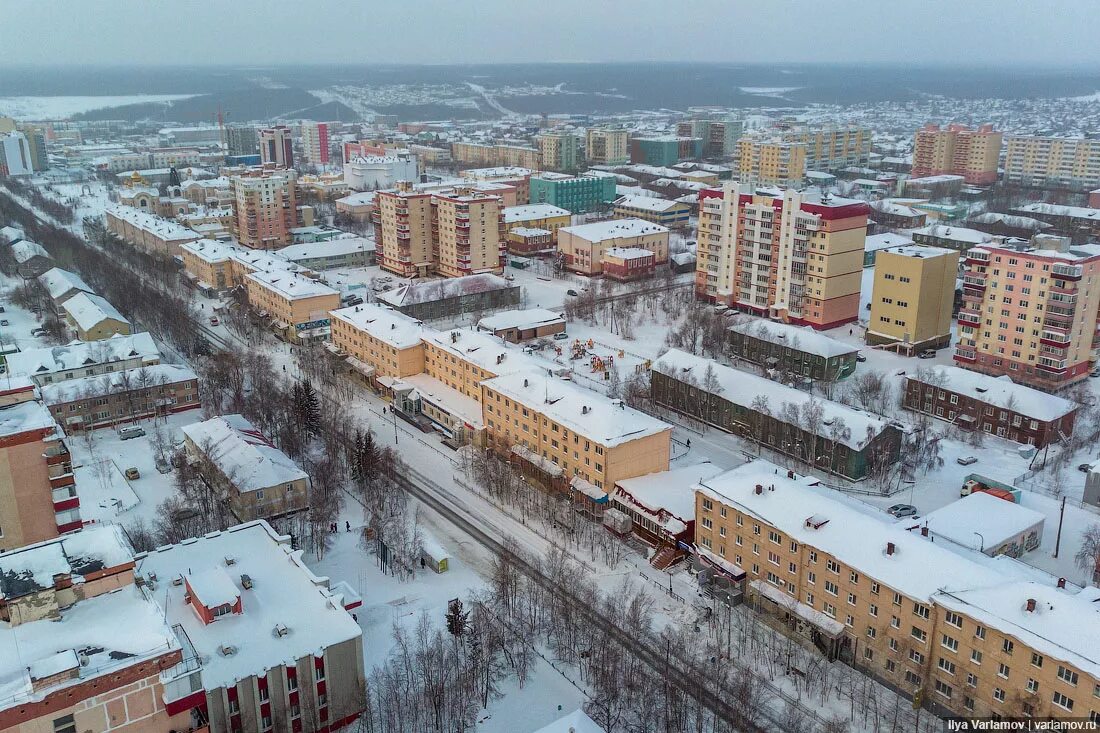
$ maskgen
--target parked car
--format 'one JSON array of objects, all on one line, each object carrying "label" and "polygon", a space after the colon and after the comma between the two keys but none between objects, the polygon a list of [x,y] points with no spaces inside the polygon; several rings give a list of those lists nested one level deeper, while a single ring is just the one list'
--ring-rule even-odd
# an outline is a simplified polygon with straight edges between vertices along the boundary
[{"label": "parked car", "polygon": [[135,467],[130,467],[125,470],[124,474],[127,480],[136,480],[140,478],[140,474],[139,470]]},{"label": "parked car", "polygon": [[31,331],[32,337],[38,337],[43,336],[47,334],[47,330],[41,327],[37,327]]},{"label": "parked car", "polygon": [[925,349],[918,353],[918,359],[928,359],[935,358],[936,354],[936,350],[930,349]]},{"label": "parked car", "polygon": [[129,426],[119,429],[119,435],[122,440],[126,440],[143,436],[147,435],[146,434],[143,428],[139,426]]},{"label": "parked car", "polygon": [[1087,463],[1083,463],[1078,465],[1078,470],[1082,472],[1088,473],[1092,469],[1093,463],[1089,462]]},{"label": "parked car", "polygon": [[914,506],[906,504],[897,504],[887,508],[887,513],[897,518],[913,517],[917,514],[917,510]]},{"label": "parked car", "polygon": [[5,319],[1,319],[3,320],[0,320],[0,326],[8,326],[10,325],[9,320]]},{"label": "parked car", "polygon": [[965,466],[971,465],[977,462],[979,460],[973,456],[966,456],[964,457],[959,457],[956,459],[958,464]]},{"label": "parked car", "polygon": [[215,326],[219,325],[220,322],[218,317],[216,316],[212,316],[209,318],[209,322],[211,326]]},{"label": "parked car", "polygon": [[860,363],[863,363],[867,361],[867,357],[865,356],[861,353],[857,352],[855,356],[855,360]]},{"label": "parked car", "polygon": [[567,295],[575,297],[579,296],[579,292],[574,289],[568,289],[567,291]]},{"label": "parked car", "polygon": [[155,466],[156,470],[160,473],[165,474],[169,473],[173,469],[169,461],[163,458],[155,458]]},{"label": "parked car", "polygon": [[1095,369],[1090,372],[1089,376],[1095,378],[1100,377],[1100,368],[1096,369]]},{"label": "parked car", "polygon": [[554,334],[553,339],[556,340],[567,340],[570,336],[565,332],[561,332]]}]

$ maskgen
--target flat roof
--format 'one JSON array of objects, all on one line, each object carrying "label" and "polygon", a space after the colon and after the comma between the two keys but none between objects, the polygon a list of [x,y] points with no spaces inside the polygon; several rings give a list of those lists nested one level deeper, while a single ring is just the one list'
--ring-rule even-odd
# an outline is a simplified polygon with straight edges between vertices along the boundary
[{"label": "flat roof", "polygon": [[1037,535],[1041,538],[1045,515],[1011,501],[999,498],[985,492],[976,492],[948,504],[925,515],[919,521],[921,527],[927,527],[933,535],[943,537],[972,550],[992,549],[1029,530],[1037,530]]},{"label": "flat roof", "polygon": [[260,285],[276,292],[289,300],[293,300],[317,297],[338,296],[338,291],[318,281],[288,271],[258,272],[249,273],[247,277]]},{"label": "flat roof", "polygon": [[486,330],[495,331],[508,328],[526,329],[565,322],[564,316],[556,312],[538,308],[501,311],[483,318],[479,321],[478,326]]},{"label": "flat roof", "polygon": [[626,218],[596,222],[574,226],[562,227],[560,231],[564,231],[590,242],[597,242],[624,237],[634,237],[651,234],[669,233],[669,229],[659,224],[635,218]]},{"label": "flat roof", "polygon": [[613,203],[614,205],[628,208],[639,209],[659,213],[682,207],[684,205],[675,201],[659,197],[632,195],[625,195],[616,199]]},{"label": "flat roof", "polygon": [[393,347],[403,349],[418,346],[425,329],[421,322],[391,308],[374,304],[362,304],[330,311],[331,317],[345,322],[352,326]]},{"label": "flat roof", "polygon": [[565,209],[545,203],[537,203],[502,208],[505,223],[510,223],[537,220],[552,217],[570,217],[571,213]]}]

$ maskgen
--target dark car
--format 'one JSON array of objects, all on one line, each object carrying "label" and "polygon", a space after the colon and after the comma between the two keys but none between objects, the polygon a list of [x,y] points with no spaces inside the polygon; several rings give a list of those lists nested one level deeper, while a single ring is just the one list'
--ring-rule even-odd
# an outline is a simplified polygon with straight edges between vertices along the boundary
[{"label": "dark car", "polygon": [[568,289],[567,291],[567,295],[575,297],[579,296],[579,293],[574,289]]},{"label": "dark car", "polygon": [[855,360],[860,363],[863,363],[867,361],[867,357],[862,354],[857,352],[855,356]]}]

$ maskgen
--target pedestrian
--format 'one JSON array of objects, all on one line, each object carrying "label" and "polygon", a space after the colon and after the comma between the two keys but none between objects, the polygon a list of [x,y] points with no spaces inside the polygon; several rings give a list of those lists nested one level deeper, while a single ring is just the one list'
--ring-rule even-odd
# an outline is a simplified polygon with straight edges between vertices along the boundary
[{"label": "pedestrian", "polygon": [[347,521],[345,522],[346,526],[346,531],[349,532],[351,531],[350,522],[351,521]]},{"label": "pedestrian", "polygon": [[691,442],[690,438],[686,440],[686,447],[689,448],[691,447]]},{"label": "pedestrian", "polygon": [[852,328],[850,328],[849,333],[851,335],[853,335],[854,331],[854,329]]}]

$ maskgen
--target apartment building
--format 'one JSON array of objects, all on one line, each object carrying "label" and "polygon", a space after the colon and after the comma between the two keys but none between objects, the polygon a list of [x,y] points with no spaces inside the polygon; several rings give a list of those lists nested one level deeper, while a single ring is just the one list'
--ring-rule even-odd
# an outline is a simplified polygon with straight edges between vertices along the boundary
[{"label": "apartment building", "polygon": [[994,130],[992,124],[984,124],[973,130],[965,125],[955,123],[941,128],[938,124],[929,123],[915,133],[912,173],[913,178],[948,175],[962,176],[966,184],[985,186],[996,182],[999,159],[1004,133]]},{"label": "apartment building", "polygon": [[431,274],[458,277],[482,273],[502,273],[507,248],[502,202],[498,197],[465,193],[452,190],[430,193],[416,191],[406,182],[401,182],[396,190],[378,192],[373,216],[378,262],[383,269],[405,277],[424,277]]},{"label": "apartment building", "polygon": [[74,341],[62,346],[32,348],[6,356],[7,373],[13,376],[22,376],[32,380],[36,385],[41,386],[63,381],[159,364],[161,355],[150,334],[145,332],[131,335],[117,334],[105,339],[89,342]]},{"label": "apartment building", "polygon": [[163,733],[173,730],[207,731],[204,717],[176,707],[170,680],[186,668],[183,631],[166,620],[153,599],[134,583],[132,550],[118,525],[103,525],[64,537],[0,553],[0,651],[0,678],[6,682],[0,704],[0,729],[7,731],[145,731]]},{"label": "apartment building", "polygon": [[876,416],[830,400],[813,397],[805,391],[672,348],[653,363],[650,374],[652,399],[659,405],[735,434],[790,457],[808,466],[851,480],[859,480],[896,462],[900,453],[901,435],[897,427]]},{"label": "apartment building", "polygon": [[364,304],[331,311],[331,341],[336,350],[347,355],[348,364],[360,379],[373,380],[379,377],[400,378],[421,373],[425,370],[425,357],[421,339],[423,330],[421,322],[392,309],[372,304]]},{"label": "apartment building", "polygon": [[479,311],[489,311],[520,304],[521,287],[513,282],[497,275],[484,273],[433,281],[412,282],[378,294],[377,300],[411,317],[425,321],[461,315]]},{"label": "apartment building", "polygon": [[512,166],[526,168],[532,170],[538,170],[541,166],[539,149],[521,145],[497,144],[485,144],[465,142],[454,142],[451,148],[452,159],[457,163],[496,167],[501,166],[508,167]]},{"label": "apartment building", "polygon": [[760,185],[772,185],[788,188],[801,188],[805,179],[807,153],[805,144],[751,136],[741,137],[737,144],[738,175],[740,180]]},{"label": "apartment building", "polygon": [[221,416],[182,427],[185,449],[201,473],[205,482],[213,488],[217,496],[224,497],[237,520],[243,522],[264,519],[270,521],[309,509],[311,479],[304,471],[245,418],[238,414]]},{"label": "apartment building", "polygon": [[994,377],[955,367],[935,367],[907,374],[903,405],[907,409],[926,414],[970,430],[979,430],[1020,443],[1040,447],[1066,439],[1072,435],[1078,403],[1015,383],[1007,377]]},{"label": "apartment building", "polygon": [[549,204],[566,210],[572,214],[585,213],[603,209],[616,198],[616,181],[614,177],[585,174],[574,176],[545,172],[530,178],[530,203],[535,204]]},{"label": "apartment building", "polygon": [[54,419],[69,432],[89,430],[156,417],[164,417],[171,414],[201,407],[198,377],[192,370],[165,364],[158,364],[62,381],[40,387],[42,402],[47,406]]},{"label": "apartment building", "polygon": [[330,161],[330,139],[329,124],[324,122],[303,122],[300,127],[301,148],[305,162],[318,166],[327,166]]},{"label": "apartment building", "polygon": [[978,230],[953,225],[931,224],[909,233],[915,244],[950,248],[962,253],[973,247],[987,244],[993,241],[992,235]]},{"label": "apartment building", "polygon": [[669,250],[669,231],[666,227],[640,219],[615,219],[606,221],[565,227],[558,230],[558,252],[562,262],[567,269],[587,275],[604,275],[607,254],[611,249],[632,249],[645,251],[652,255],[653,260],[650,265],[660,265],[668,262]]},{"label": "apartment building", "polygon": [[572,218],[571,214],[568,210],[546,203],[534,203],[525,205],[511,206],[503,209],[503,217],[506,230],[510,232],[516,228],[540,229],[549,232],[555,242],[558,230],[562,227],[570,225]]},{"label": "apartment building", "polygon": [[1071,246],[1066,238],[1037,235],[1026,245],[1015,247],[990,244],[972,248],[966,252],[963,282],[963,307],[958,316],[959,330],[954,359],[960,366],[993,376],[1009,375],[1013,381],[1047,391],[1058,390],[1088,377],[1093,351],[1097,345],[1096,326],[1100,297],[1100,244]]},{"label": "apartment building", "polygon": [[0,551],[50,539],[81,528],[80,502],[76,489],[69,452],[65,443],[65,435],[52,414],[35,396],[33,385],[28,379],[13,377],[0,395],[4,405],[0,407]]},{"label": "apartment building", "polygon": [[328,733],[351,725],[362,711],[366,694],[361,630],[349,612],[363,601],[346,583],[331,584],[329,579],[314,575],[290,541],[261,519],[137,555],[135,575],[161,607],[155,617],[174,628],[186,642],[185,663],[165,683],[164,696],[171,710],[194,710],[197,718],[208,722],[210,731],[315,731]]},{"label": "apartment building", "polygon": [[38,281],[49,299],[50,303],[55,310],[66,300],[80,292],[94,293],[93,289],[78,274],[59,268],[55,267],[38,276]]},{"label": "apartment building", "polygon": [[664,135],[660,136],[634,137],[629,140],[630,156],[631,163],[665,167],[670,167],[684,160],[701,158],[705,151],[706,141],[699,137],[683,137],[675,135]]},{"label": "apartment building", "polygon": [[1100,208],[1069,206],[1040,202],[1013,207],[1011,213],[1033,218],[1051,225],[1052,229],[1046,232],[1070,237],[1073,243],[1081,244],[1100,238]]},{"label": "apartment building", "polygon": [[955,250],[914,244],[892,247],[877,251],[869,323],[865,333],[867,343],[873,345],[887,344],[895,346],[899,353],[904,349],[908,354],[928,348],[936,349],[950,345],[953,306],[958,269],[959,253]]},{"label": "apartment building", "polygon": [[25,134],[19,131],[0,133],[0,176],[12,176],[31,175],[33,171],[33,158],[28,140]]},{"label": "apartment building", "polygon": [[234,203],[235,218],[233,234],[241,245],[253,249],[274,249],[294,243],[291,231],[297,224],[298,218],[295,179],[293,172],[269,172],[259,176],[231,176],[230,181],[230,190]]},{"label": "apartment building", "polygon": [[260,129],[258,133],[261,164],[272,164],[276,167],[286,169],[294,167],[293,143],[290,128],[284,125],[277,125],[271,128]]},{"label": "apartment building", "polygon": [[1004,183],[1028,187],[1051,189],[1064,189],[1087,192],[1100,186],[1100,139],[1086,138],[1067,138],[1028,136],[1009,136],[1006,140],[1006,153],[1004,163]]},{"label": "apartment building", "polygon": [[67,324],[75,330],[78,341],[95,341],[109,338],[117,334],[126,335],[131,334],[131,324],[110,302],[98,295],[81,291],[65,301],[62,306]]},{"label": "apartment building", "polygon": [[756,319],[743,323],[736,324],[728,328],[730,355],[766,369],[807,377],[813,380],[836,381],[851,375],[855,371],[858,349],[844,342],[831,338],[808,327],[797,327],[784,323]]},{"label": "apartment building", "polygon": [[840,659],[912,695],[914,701],[939,715],[1098,719],[1100,706],[1094,692],[1100,675],[1097,620],[1092,593],[1067,586],[1065,580],[974,559],[979,553],[957,548],[855,508],[812,481],[760,459],[697,484],[695,530],[699,556],[718,571],[744,583],[750,604],[790,633],[804,636],[831,658]]},{"label": "apartment building", "polygon": [[629,133],[626,129],[606,128],[591,128],[586,131],[586,160],[589,165],[621,165],[629,162]]},{"label": "apartment building", "polygon": [[872,143],[872,132],[870,128],[852,124],[847,125],[827,125],[820,127],[795,127],[781,132],[780,137],[783,141],[798,143],[805,146],[806,156],[805,162],[808,170],[831,172],[850,166],[865,167],[869,161]]},{"label": "apartment building", "polygon": [[688,203],[650,196],[625,195],[614,200],[614,218],[621,219],[633,218],[645,220],[668,227],[684,227],[688,225],[692,207]]},{"label": "apartment building", "polygon": [[[497,193],[504,201],[506,206],[517,206],[526,204],[530,202],[530,177],[535,171],[529,168],[514,166],[499,166],[486,168],[467,169],[462,172],[462,177],[476,187],[492,184],[497,187],[504,186],[508,188],[498,189]],[[509,188],[514,190],[514,195],[510,192]]]},{"label": "apartment building", "polygon": [[244,277],[249,305],[255,310],[267,313],[266,317],[271,319],[273,328],[288,342],[294,343],[328,338],[330,330],[329,312],[340,307],[340,295],[339,291],[312,279],[287,271],[254,272]]},{"label": "apartment building", "polygon": [[481,401],[485,424],[494,445],[520,459],[523,470],[533,473],[540,481],[565,490],[573,480],[582,480],[591,486],[609,491],[619,480],[669,470],[671,426],[603,395],[548,376],[542,371],[521,371],[492,378],[481,383]]},{"label": "apartment building", "polygon": [[579,139],[575,134],[567,132],[548,132],[537,135],[536,141],[540,156],[541,169],[564,172],[571,172],[576,170],[578,166],[579,148]]},{"label": "apartment building", "polygon": [[131,206],[119,205],[109,205],[105,212],[107,230],[125,241],[150,253],[171,257],[180,256],[182,245],[200,239],[202,235],[176,222]]},{"label": "apartment building", "polygon": [[695,293],[701,299],[777,319],[825,329],[855,320],[858,316],[860,285],[869,208],[865,202],[816,193],[785,190],[780,193],[757,192],[753,186],[730,181],[721,188],[700,191],[700,202]]},{"label": "apartment building", "polygon": [[703,139],[705,148],[703,153],[708,157],[719,158],[728,156],[733,154],[737,140],[742,137],[743,129],[743,122],[734,116],[718,117],[703,115],[677,123],[676,134],[682,137],[695,137]]},{"label": "apartment building", "polygon": [[259,136],[256,128],[246,125],[225,125],[223,129],[223,140],[228,155],[235,156],[256,155],[259,151]]}]

